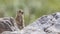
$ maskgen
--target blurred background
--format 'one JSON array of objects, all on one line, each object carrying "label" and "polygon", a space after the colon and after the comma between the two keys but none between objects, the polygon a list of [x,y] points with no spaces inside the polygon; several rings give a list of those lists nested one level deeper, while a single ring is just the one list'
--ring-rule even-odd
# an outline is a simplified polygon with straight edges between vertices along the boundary
[{"label": "blurred background", "polygon": [[19,11],[17,10],[22,9],[24,12],[24,16],[26,26],[27,25],[31,23],[37,19],[38,18],[44,15],[51,14],[52,13],[59,12],[60,10],[60,0],[0,0],[0,17],[14,17],[14,19],[16,15],[16,11]]}]

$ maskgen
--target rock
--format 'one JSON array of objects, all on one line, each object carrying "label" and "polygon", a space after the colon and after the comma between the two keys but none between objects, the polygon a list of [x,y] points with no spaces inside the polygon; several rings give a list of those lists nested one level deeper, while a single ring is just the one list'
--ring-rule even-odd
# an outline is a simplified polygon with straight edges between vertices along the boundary
[{"label": "rock", "polygon": [[[4,17],[4,18],[0,18],[0,33],[4,32],[4,31],[15,31],[19,29],[16,27],[17,25],[15,23],[14,19],[12,17]],[[15,26],[16,25],[16,26]]]},{"label": "rock", "polygon": [[21,30],[21,34],[58,34],[59,31],[60,33],[60,12],[56,12],[58,13],[54,13],[49,15],[45,15],[39,18],[31,24],[26,27],[25,28]]},{"label": "rock", "polygon": [[49,15],[45,15],[39,18],[35,21],[24,28],[20,31],[14,31],[9,33],[14,34],[60,34],[59,31],[60,33],[60,12],[56,12],[58,13],[54,13]]},{"label": "rock", "polygon": [[2,33],[0,34],[21,34],[20,31],[12,31],[14,32],[9,31],[5,31]]}]

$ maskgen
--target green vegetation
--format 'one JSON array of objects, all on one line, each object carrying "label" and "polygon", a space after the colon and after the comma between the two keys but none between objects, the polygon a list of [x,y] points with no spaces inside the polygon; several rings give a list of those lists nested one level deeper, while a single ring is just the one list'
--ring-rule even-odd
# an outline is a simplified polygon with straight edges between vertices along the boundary
[{"label": "green vegetation", "polygon": [[34,21],[41,16],[48,14],[49,14],[60,11],[60,0],[0,0],[0,17],[2,17],[7,16],[12,17],[10,16],[15,17],[16,13],[16,11],[19,11],[17,10],[22,9],[24,12],[25,17],[25,21],[26,25]]}]

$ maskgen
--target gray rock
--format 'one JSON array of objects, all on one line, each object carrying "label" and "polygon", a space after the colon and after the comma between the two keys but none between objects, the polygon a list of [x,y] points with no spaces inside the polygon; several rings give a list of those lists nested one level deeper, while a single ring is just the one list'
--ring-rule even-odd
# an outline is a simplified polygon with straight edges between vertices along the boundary
[{"label": "gray rock", "polygon": [[58,13],[54,13],[50,15],[45,15],[39,18],[35,21],[24,28],[20,31],[14,31],[10,33],[21,34],[59,34],[60,30],[60,12],[56,12]]},{"label": "gray rock", "polygon": [[59,25],[60,21],[60,12],[56,12],[58,13],[54,13],[50,15],[45,15],[39,18],[31,24],[26,27],[22,30],[21,29],[22,34],[58,34],[59,31],[60,33],[60,23]]}]

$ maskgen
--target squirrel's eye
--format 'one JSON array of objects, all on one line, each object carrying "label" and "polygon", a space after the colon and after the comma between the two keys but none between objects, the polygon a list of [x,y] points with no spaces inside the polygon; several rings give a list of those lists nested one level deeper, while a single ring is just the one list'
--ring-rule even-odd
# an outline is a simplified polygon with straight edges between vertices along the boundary
[{"label": "squirrel's eye", "polygon": [[21,11],[18,11],[18,13],[21,13]]}]

